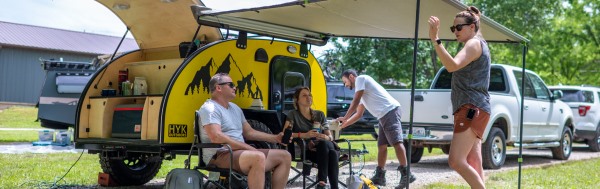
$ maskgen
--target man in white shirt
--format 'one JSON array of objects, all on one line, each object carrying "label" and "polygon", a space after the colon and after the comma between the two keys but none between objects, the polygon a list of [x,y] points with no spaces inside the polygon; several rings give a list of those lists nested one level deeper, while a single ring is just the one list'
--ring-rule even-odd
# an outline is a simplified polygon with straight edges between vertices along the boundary
[{"label": "man in white shirt", "polygon": [[[227,74],[217,73],[210,80],[209,85],[211,96],[200,108],[200,122],[202,126],[201,139],[202,143],[225,143],[230,145],[233,151],[233,169],[248,175],[248,189],[260,189],[264,188],[265,180],[265,172],[272,171],[272,177],[271,184],[273,189],[283,189],[286,185],[289,174],[291,163],[291,155],[286,150],[276,149],[257,149],[245,143],[245,139],[259,141],[265,141],[275,143],[282,143],[283,132],[276,135],[261,132],[253,129],[245,118],[241,109],[235,104],[231,102],[236,96],[236,89],[232,80]],[[230,155],[228,150],[224,149],[217,150],[211,149],[203,149],[203,160],[208,164],[214,165],[220,168],[229,168],[230,164]]]},{"label": "man in white shirt", "polygon": [[406,151],[403,144],[402,129],[400,120],[401,114],[400,108],[400,103],[396,100],[379,84],[371,77],[367,75],[362,75],[358,76],[355,70],[345,70],[342,75],[343,84],[351,90],[355,89],[355,94],[351,104],[345,116],[337,119],[343,122],[341,126],[342,129],[354,123],[361,118],[364,112],[365,108],[374,116],[378,119],[379,123],[378,150],[377,160],[378,164],[374,175],[371,179],[374,184],[386,186],[385,172],[384,168],[387,157],[387,146],[390,145],[394,147],[398,159],[400,163],[398,169],[402,174],[400,184],[395,188],[404,188],[410,183],[415,181],[416,177],[407,171],[406,165],[407,165]]}]

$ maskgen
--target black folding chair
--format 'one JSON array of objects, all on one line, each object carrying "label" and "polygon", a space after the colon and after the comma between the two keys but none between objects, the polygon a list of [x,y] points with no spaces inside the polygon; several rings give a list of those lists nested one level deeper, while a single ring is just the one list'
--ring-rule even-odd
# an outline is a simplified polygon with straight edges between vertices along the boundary
[{"label": "black folding chair", "polygon": [[243,174],[236,171],[232,169],[232,166],[229,166],[229,168],[219,168],[213,165],[209,165],[203,161],[202,154],[203,156],[202,149],[207,148],[225,148],[229,150],[230,160],[230,165],[234,165],[233,164],[233,153],[231,148],[228,144],[206,143],[201,142],[200,132],[201,132],[199,120],[200,120],[199,112],[195,110],[194,133],[194,141],[190,149],[187,160],[185,160],[185,164],[186,168],[190,168],[191,156],[195,150],[199,158],[197,166],[194,167],[194,169],[209,171],[209,175],[205,175],[205,174],[201,172],[202,176],[208,181],[203,184],[202,188],[207,188],[211,184],[219,188],[223,189],[230,188],[234,188],[232,181],[234,176],[239,181],[247,181],[247,177]]},{"label": "black folding chair", "polygon": [[[302,176],[302,184],[303,182],[302,188],[311,188],[319,183],[315,180],[302,173],[305,168],[310,168],[308,169],[316,168],[316,163],[312,162],[306,158],[307,143],[305,139],[294,138],[288,146],[288,151],[292,156],[292,161],[298,163],[302,164],[302,170],[297,167],[292,166],[291,169],[298,174],[288,180],[288,184],[294,183],[298,179]],[[339,161],[339,166],[341,167],[349,165],[350,174],[353,174],[352,167],[352,155],[348,155],[348,159],[343,159]],[[348,148],[343,150],[337,151],[341,153],[343,152],[352,152],[351,144],[349,140],[345,139],[338,139],[333,141],[337,143],[345,142],[348,144]],[[301,155],[295,155],[296,153],[295,147],[300,148]],[[346,187],[345,183],[338,179],[338,183]],[[311,184],[307,187],[306,184],[308,179]]]}]

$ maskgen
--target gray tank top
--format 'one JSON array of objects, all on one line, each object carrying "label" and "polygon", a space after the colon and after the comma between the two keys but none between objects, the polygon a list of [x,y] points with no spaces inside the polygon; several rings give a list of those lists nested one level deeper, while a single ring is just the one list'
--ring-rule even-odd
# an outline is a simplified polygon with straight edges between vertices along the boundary
[{"label": "gray tank top", "polygon": [[479,37],[482,49],[482,53],[480,57],[463,68],[452,73],[452,77],[451,86],[452,90],[451,95],[451,99],[453,108],[453,112],[456,112],[462,105],[471,104],[480,108],[488,113],[491,113],[490,98],[488,91],[490,77],[491,59],[489,49],[487,43],[483,38]]}]

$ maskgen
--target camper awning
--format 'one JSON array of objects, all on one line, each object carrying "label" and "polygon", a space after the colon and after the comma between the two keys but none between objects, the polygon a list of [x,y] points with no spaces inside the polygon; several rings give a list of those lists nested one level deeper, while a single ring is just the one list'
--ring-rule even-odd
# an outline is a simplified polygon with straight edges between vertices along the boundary
[{"label": "camper awning", "polygon": [[[307,2],[300,0],[271,6],[229,11],[219,11],[197,8],[194,14],[200,23],[217,27],[224,27],[293,40],[303,39],[313,44],[323,45],[329,37],[363,37],[401,39],[411,39],[415,37],[416,0],[328,0],[318,1],[312,0]],[[449,30],[455,16],[459,11],[466,10],[467,6],[455,0],[421,0],[418,34],[418,39],[428,39],[428,18],[432,15],[439,17],[441,22],[439,37],[444,40],[455,40],[455,36]],[[491,42],[519,42],[528,40],[512,31],[489,18],[484,16],[481,23],[481,27],[484,38]],[[280,33],[288,33],[283,36],[276,36]],[[297,35],[293,38],[290,33]],[[249,25],[254,27],[249,29]],[[318,44],[320,39],[322,44]]]}]

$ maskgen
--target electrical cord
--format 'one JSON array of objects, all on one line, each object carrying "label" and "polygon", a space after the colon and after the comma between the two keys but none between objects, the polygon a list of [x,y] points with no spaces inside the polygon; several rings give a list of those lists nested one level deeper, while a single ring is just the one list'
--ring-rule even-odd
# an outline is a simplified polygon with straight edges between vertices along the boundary
[{"label": "electrical cord", "polygon": [[59,179],[54,182],[50,188],[52,189],[59,188],[59,186],[57,186],[57,183],[61,181],[71,170],[78,162],[81,158],[83,154],[86,151],[84,150],[83,149],[79,157],[78,158],[71,166],[63,176]]}]

